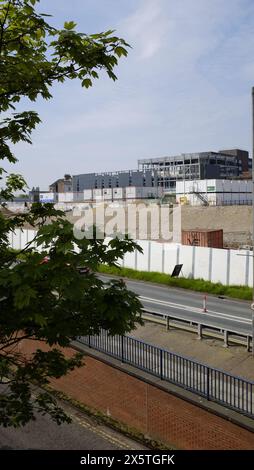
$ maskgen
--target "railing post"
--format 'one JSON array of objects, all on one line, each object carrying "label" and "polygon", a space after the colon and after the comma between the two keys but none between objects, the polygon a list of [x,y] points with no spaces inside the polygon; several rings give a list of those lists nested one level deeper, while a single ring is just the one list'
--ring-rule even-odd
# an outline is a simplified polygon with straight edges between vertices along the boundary
[{"label": "railing post", "polygon": [[163,380],[163,351],[164,350],[160,349],[160,379]]},{"label": "railing post", "polygon": [[[253,417],[254,415],[253,403],[254,389],[254,384],[218,370],[204,365],[198,362],[193,362],[181,356],[176,355],[165,350],[124,335],[117,335],[115,346],[112,355],[112,347],[104,348],[104,332],[102,331],[100,336],[87,335],[84,337],[78,337],[77,340],[87,345],[91,348],[102,351],[119,359],[124,364],[126,358],[126,364],[130,363],[139,369],[144,369],[155,375],[163,381],[173,382],[183,388],[187,387],[195,393],[217,403],[228,404],[228,406]],[[242,407],[239,403],[238,396],[242,396]],[[197,381],[200,386],[196,387],[194,382],[195,376]],[[188,373],[189,367],[196,367]],[[181,377],[182,371],[184,372],[183,381]],[[240,395],[240,384],[242,388],[242,392]],[[97,340],[102,337],[101,343]],[[231,392],[235,393],[231,397]],[[165,378],[164,375],[164,367],[165,369]],[[245,384],[245,389],[242,385]],[[226,386],[224,388],[224,381]]]},{"label": "railing post", "polygon": [[228,337],[229,335],[227,330],[224,330],[224,347],[228,347]]},{"label": "railing post", "polygon": [[253,394],[252,396],[253,390],[253,386],[251,383],[250,390],[250,411],[252,415],[254,415],[254,411],[252,411],[253,406],[251,405],[253,405],[252,398]]},{"label": "railing post", "polygon": [[207,386],[206,394],[206,398],[209,402],[210,396],[210,392],[209,394],[210,390],[210,369],[211,368],[207,367],[207,375],[206,388]]},{"label": "railing post", "polygon": [[124,363],[124,337],[125,336],[121,335],[121,362]]}]

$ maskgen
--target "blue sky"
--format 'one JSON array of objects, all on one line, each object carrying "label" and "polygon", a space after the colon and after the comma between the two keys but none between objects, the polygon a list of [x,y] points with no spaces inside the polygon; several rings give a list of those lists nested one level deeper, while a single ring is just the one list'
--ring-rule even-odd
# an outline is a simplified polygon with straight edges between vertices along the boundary
[{"label": "blue sky", "polygon": [[133,47],[127,59],[123,57],[117,70],[118,80],[115,84],[104,75],[88,90],[82,89],[79,83],[69,82],[54,88],[54,99],[48,102],[39,101],[29,108],[38,110],[43,122],[34,133],[32,146],[22,144],[16,147],[16,154],[19,160],[15,170],[24,174],[30,186],[38,185],[44,190],[54,180],[66,173],[72,174],[121,169],[133,169],[137,167],[137,159],[189,152],[235,148],[251,149],[251,88],[254,82],[254,0],[53,0],[41,0],[40,11],[50,13],[55,17],[50,20],[60,27],[65,20],[75,20],[81,32],[94,33],[109,29],[117,29],[117,35],[125,38]]}]

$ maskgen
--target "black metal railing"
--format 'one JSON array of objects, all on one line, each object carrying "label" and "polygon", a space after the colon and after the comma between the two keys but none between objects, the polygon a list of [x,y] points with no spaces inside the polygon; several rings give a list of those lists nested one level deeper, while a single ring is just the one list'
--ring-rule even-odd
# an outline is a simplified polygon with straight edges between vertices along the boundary
[{"label": "black metal railing", "polygon": [[240,377],[231,375],[221,370],[210,367],[206,365],[155,346],[129,336],[109,336],[106,331],[102,330],[100,335],[94,336],[79,337],[77,341],[113,357],[144,371],[158,377],[162,380],[172,383],[217,403],[218,403],[242,413],[254,419],[254,382],[248,381]]}]

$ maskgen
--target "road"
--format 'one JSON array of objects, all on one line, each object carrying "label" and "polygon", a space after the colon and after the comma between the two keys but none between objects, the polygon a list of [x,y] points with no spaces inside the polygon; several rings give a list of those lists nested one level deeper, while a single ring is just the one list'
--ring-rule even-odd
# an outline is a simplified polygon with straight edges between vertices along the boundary
[{"label": "road", "polygon": [[61,405],[72,419],[72,424],[67,424],[57,425],[47,416],[38,415],[36,421],[31,422],[24,427],[17,429],[0,427],[0,450],[122,450],[133,450],[146,449],[142,445],[107,427],[99,424],[92,418],[88,417],[75,408],[61,403]]},{"label": "road", "polygon": [[[165,351],[161,354],[160,349],[142,342],[138,343],[127,337],[120,345],[118,337],[109,337],[103,334],[98,338],[92,336],[89,340],[91,347],[109,353],[126,363],[147,371],[165,380],[190,389],[195,392],[217,402],[253,416],[254,412],[254,385],[239,378],[234,377],[215,369],[208,370],[206,366],[194,361],[191,361]],[[246,302],[209,296],[207,304],[207,312],[203,312],[203,294],[185,290],[161,286],[155,284],[124,279],[128,288],[139,295],[144,307],[148,310],[173,317],[174,315],[183,319],[199,323],[206,322],[217,328],[252,335],[250,305]],[[104,275],[100,277],[106,282],[114,277]],[[89,338],[84,338],[86,345]]]},{"label": "road", "polygon": [[[203,312],[203,302],[204,294],[187,290],[157,285],[140,281],[129,280],[125,280],[127,287],[134,292],[139,295],[144,308],[155,313],[172,316],[176,315],[179,318],[199,323],[205,322],[209,325],[241,334],[252,334],[252,313],[249,302],[240,301],[226,298],[220,298],[213,296],[207,296],[207,312]],[[112,279],[112,277],[102,275],[101,278],[105,281]]]}]

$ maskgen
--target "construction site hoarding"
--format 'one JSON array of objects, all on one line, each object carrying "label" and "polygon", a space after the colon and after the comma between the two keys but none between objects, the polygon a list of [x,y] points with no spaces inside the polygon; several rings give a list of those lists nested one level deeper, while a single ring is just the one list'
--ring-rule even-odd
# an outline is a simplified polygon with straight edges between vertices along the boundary
[{"label": "construction site hoarding", "polygon": [[198,229],[196,230],[182,230],[182,245],[205,247],[218,248],[223,248],[223,229],[215,230],[202,230]]}]

